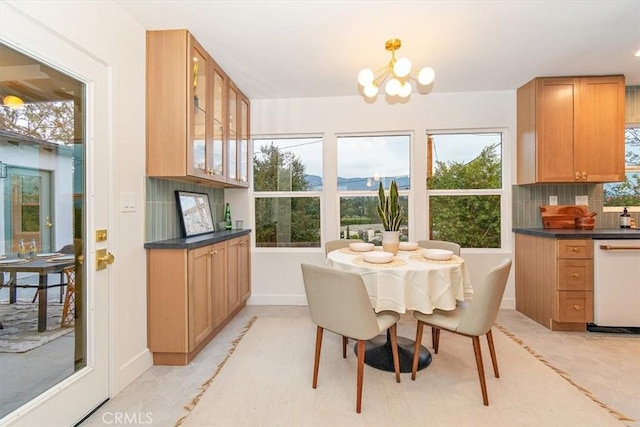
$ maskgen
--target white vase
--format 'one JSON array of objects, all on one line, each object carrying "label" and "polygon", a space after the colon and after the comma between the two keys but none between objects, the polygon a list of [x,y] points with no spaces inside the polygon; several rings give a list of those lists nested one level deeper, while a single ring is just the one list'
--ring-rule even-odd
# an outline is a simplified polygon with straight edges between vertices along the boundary
[{"label": "white vase", "polygon": [[395,255],[397,254],[399,247],[399,237],[400,231],[382,231],[382,246],[384,251],[393,253]]}]

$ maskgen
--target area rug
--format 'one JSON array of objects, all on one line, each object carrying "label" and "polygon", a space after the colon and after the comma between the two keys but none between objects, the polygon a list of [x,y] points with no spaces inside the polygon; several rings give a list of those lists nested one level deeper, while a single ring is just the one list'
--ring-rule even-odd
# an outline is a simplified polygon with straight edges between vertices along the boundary
[{"label": "area rug", "polygon": [[45,344],[74,331],[73,327],[60,328],[63,304],[55,302],[49,302],[47,310],[47,330],[42,332],[38,332],[37,328],[38,304],[20,300],[10,305],[6,299],[0,302],[0,321],[5,329],[0,329],[0,353],[21,353],[26,352]]},{"label": "area rug", "polygon": [[[363,392],[362,414],[355,413],[356,379],[356,357],[351,349],[346,360],[342,358],[340,337],[327,331],[324,336],[317,389],[311,387],[316,326],[309,318],[259,318],[244,331],[229,356],[203,386],[201,392],[186,409],[190,412],[175,424],[182,426],[409,426],[624,426],[626,417],[601,404],[539,358],[501,328],[494,328],[494,337],[501,377],[494,378],[486,342],[482,340],[485,369],[490,406],[483,406],[471,339],[442,332],[439,352],[428,367],[418,372],[416,381],[412,381],[409,374],[401,374],[401,384],[396,383],[393,373],[381,371],[365,366]],[[426,332],[422,343],[430,343],[430,332]]]}]

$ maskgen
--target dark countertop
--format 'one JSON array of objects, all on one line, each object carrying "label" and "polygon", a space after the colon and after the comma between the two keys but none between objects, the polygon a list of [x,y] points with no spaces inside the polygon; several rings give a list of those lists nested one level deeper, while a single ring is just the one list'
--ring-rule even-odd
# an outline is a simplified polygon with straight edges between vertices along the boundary
[{"label": "dark countertop", "polygon": [[252,230],[248,229],[234,229],[234,230],[214,232],[186,238],[174,238],[160,241],[148,242],[144,244],[144,249],[193,249],[228,240],[249,234]]},{"label": "dark countertop", "polygon": [[601,229],[596,228],[592,230],[564,229],[525,228],[513,228],[512,232],[517,233],[538,236],[552,238],[580,238],[603,239],[640,239],[640,229],[629,229],[615,228],[607,229],[603,228]]}]

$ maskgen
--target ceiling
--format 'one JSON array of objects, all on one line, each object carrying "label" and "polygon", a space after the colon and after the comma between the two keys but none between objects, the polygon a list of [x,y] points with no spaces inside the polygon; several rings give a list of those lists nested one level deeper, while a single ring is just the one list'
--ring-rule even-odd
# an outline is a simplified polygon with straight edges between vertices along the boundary
[{"label": "ceiling", "polygon": [[640,85],[640,57],[633,56],[640,48],[640,0],[536,1],[507,0],[501,1],[470,0],[466,1],[272,1],[250,0],[224,1],[179,1],[117,0],[121,7],[146,29],[187,28],[250,99],[343,96],[356,96],[360,94],[356,79],[360,68],[380,69],[390,61],[390,55],[384,48],[386,40],[397,37],[403,41],[397,57],[407,56],[417,69],[428,65],[436,71],[435,80],[428,92],[457,92],[514,90],[534,77],[547,76],[625,74],[627,85]]}]

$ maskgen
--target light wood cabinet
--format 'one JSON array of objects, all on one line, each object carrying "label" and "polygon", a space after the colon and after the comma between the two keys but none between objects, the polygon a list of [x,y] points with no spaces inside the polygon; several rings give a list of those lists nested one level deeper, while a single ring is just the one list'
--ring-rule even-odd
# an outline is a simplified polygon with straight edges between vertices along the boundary
[{"label": "light wood cabinet", "polygon": [[248,298],[250,294],[250,245],[249,236],[244,236],[228,241],[228,306],[229,310],[234,310]]},{"label": "light wood cabinet", "polygon": [[516,309],[551,330],[586,330],[586,325],[593,320],[593,242],[589,239],[558,239],[520,234],[516,234],[515,272],[516,284]]},{"label": "light wood cabinet", "polygon": [[625,181],[624,146],[624,107],[625,85],[624,76],[620,76],[535,78],[517,90],[517,184],[548,183],[591,183]]},{"label": "light wood cabinet", "polygon": [[153,355],[154,364],[165,365],[187,365],[245,304],[249,294],[250,285],[248,236],[242,236],[238,238],[192,249],[151,249],[147,251],[148,263],[148,346]]},{"label": "light wood cabinet", "polygon": [[[234,106],[230,105],[231,99],[229,95],[230,87],[234,87],[235,94],[240,92],[224,71],[189,32],[185,30],[147,31],[147,130],[147,176],[193,182],[204,185],[227,187],[248,187],[248,180],[238,182],[237,165],[228,165],[231,132],[240,137],[240,125],[234,122],[232,130],[230,117],[239,118],[240,105],[234,100]],[[247,141],[249,125],[247,114],[246,131]],[[244,101],[248,111],[249,101],[243,96]]]},{"label": "light wood cabinet", "polygon": [[229,120],[228,125],[229,132],[227,165],[228,163],[228,182],[237,186],[248,187],[249,182],[248,177],[249,151],[248,153],[249,137],[249,100],[232,82],[229,84],[228,99]]}]

